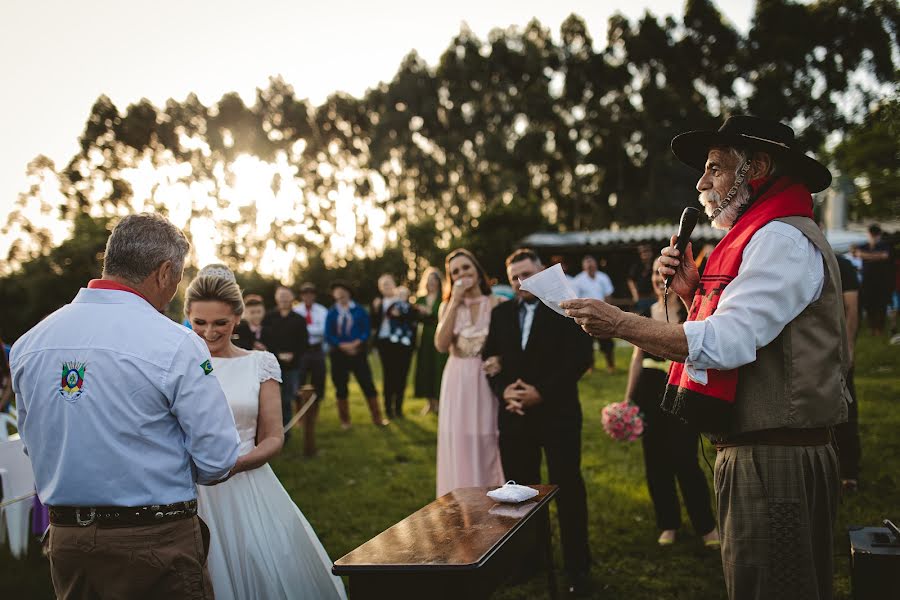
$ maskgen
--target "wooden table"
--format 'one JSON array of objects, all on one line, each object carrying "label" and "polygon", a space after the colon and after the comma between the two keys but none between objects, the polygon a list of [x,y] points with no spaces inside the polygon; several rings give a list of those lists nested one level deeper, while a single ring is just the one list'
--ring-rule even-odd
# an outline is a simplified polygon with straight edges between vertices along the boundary
[{"label": "wooden table", "polygon": [[[348,577],[351,600],[394,599],[486,598],[533,556],[539,542],[543,540],[545,557],[551,557],[549,533],[549,502],[557,492],[556,485],[534,485],[540,494],[530,501],[513,505],[496,503],[485,495],[492,487],[458,489],[436,500],[334,562],[333,574]],[[548,565],[551,589],[556,591],[551,559]]]}]

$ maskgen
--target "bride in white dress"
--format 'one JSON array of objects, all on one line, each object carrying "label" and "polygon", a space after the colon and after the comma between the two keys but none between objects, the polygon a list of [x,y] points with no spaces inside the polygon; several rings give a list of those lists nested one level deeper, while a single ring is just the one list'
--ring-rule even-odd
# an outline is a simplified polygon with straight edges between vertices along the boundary
[{"label": "bride in white dress", "polygon": [[228,479],[214,486],[198,486],[199,513],[211,532],[208,566],[216,599],[347,599],[342,580],[330,574],[332,563],[311,526],[280,483],[267,462],[281,451],[283,440],[280,391],[281,373],[276,358],[269,352],[242,350],[231,343],[232,330],[238,324],[243,308],[240,289],[227,271],[216,276],[199,277],[192,282],[186,295],[185,310],[194,331],[206,341],[212,356],[212,375],[218,378],[228,400],[241,439],[240,456]]}]

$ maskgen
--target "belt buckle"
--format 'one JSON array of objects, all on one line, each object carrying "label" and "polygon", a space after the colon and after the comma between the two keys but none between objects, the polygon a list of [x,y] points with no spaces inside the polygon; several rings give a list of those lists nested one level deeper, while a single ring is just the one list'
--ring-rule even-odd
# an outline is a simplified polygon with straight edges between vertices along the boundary
[{"label": "belt buckle", "polygon": [[85,527],[91,525],[95,521],[96,515],[96,509],[91,507],[90,512],[90,517],[86,520],[81,519],[81,508],[76,506],[75,511],[75,518],[77,525],[81,527]]}]

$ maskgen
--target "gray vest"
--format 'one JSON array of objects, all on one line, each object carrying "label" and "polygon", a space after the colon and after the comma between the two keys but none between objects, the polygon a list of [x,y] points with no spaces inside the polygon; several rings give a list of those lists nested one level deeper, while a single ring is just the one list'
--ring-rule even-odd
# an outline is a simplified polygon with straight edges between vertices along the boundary
[{"label": "gray vest", "polygon": [[825,275],[821,296],[785,327],[770,344],[758,350],[755,362],[739,368],[734,417],[731,434],[776,428],[807,428],[830,427],[847,420],[847,409],[850,399],[846,378],[850,365],[839,267],[833,251],[818,226],[810,219],[803,217],[786,217],[777,220],[798,228],[818,249],[823,257]]}]

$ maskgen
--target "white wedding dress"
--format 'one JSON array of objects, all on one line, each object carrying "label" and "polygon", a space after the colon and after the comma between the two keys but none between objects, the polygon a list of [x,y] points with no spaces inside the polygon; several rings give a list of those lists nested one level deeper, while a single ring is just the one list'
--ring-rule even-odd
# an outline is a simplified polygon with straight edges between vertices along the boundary
[{"label": "white wedding dress", "polygon": [[[208,565],[216,600],[347,599],[341,578],[331,575],[332,562],[309,523],[283,487],[270,466],[266,464],[254,470],[238,473],[226,482],[213,486],[198,486],[199,514],[209,527],[211,535]],[[246,454],[255,447],[261,382],[271,379],[281,382],[279,365],[272,353],[255,351],[247,355],[234,358],[212,358],[213,373],[219,380],[230,405],[241,440],[240,455]]]}]

